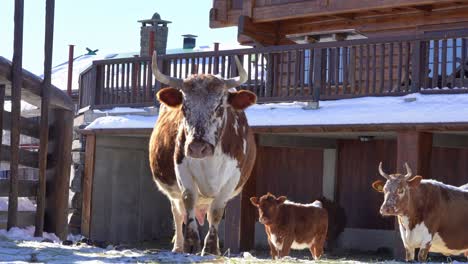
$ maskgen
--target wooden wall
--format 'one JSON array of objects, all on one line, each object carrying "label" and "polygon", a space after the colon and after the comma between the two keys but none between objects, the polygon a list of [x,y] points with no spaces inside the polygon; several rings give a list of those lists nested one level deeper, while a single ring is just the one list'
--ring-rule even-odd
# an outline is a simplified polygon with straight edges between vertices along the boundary
[{"label": "wooden wall", "polygon": [[317,149],[296,148],[274,147],[269,147],[259,146],[257,151],[257,157],[254,175],[256,175],[256,192],[258,196],[270,192],[276,195],[285,195],[291,200],[298,202],[308,203],[321,196],[322,192],[323,156],[323,149]]},{"label": "wooden wall", "polygon": [[451,148],[433,147],[432,151],[431,166],[431,172],[430,177],[424,177],[435,179],[451,185],[459,186],[468,183],[468,148]]},{"label": "wooden wall", "polygon": [[384,218],[379,215],[379,209],[383,199],[383,195],[374,191],[371,186],[372,182],[381,178],[377,171],[377,166],[380,161],[384,161],[384,169],[389,172],[395,171],[396,163],[396,141],[392,140],[376,140],[368,142],[361,142],[358,140],[340,140],[338,144],[337,175],[337,200],[345,210],[347,221],[346,227],[351,228],[382,229],[394,229],[394,218]]}]

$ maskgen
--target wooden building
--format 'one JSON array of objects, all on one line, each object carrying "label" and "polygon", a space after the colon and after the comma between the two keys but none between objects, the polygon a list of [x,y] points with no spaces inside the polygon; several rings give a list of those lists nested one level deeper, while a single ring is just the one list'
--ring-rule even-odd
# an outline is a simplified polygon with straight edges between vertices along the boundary
[{"label": "wooden building", "polygon": [[[283,0],[214,0],[210,15],[210,27],[238,26],[238,42],[255,48],[185,54],[172,54],[159,57],[160,68],[164,73],[181,78],[196,72],[213,73],[228,77],[236,74],[233,64],[233,55],[240,57],[248,73],[248,81],[240,88],[251,90],[257,94],[259,104],[266,103],[305,101],[313,108],[322,101],[374,96],[382,96],[408,99],[397,97],[414,93],[438,95],[467,93],[468,89],[454,89],[468,87],[467,56],[468,1],[442,0],[437,1],[423,0],[342,1],[336,0],[287,1]],[[298,202],[308,202],[324,195],[345,209],[346,221],[345,229],[338,242],[342,247],[376,251],[380,247],[394,248],[396,255],[400,253],[401,241],[393,218],[382,218],[378,213],[383,197],[371,189],[371,183],[380,177],[377,172],[378,161],[383,161],[386,171],[401,171],[405,162],[409,163],[415,173],[456,185],[468,183],[468,121],[412,122],[370,122],[363,116],[362,123],[271,125],[253,125],[258,147],[258,155],[254,172],[242,193],[229,204],[225,214],[224,231],[224,246],[232,251],[249,250],[259,243],[264,231],[258,223],[256,213],[247,198],[269,192],[286,196]],[[155,105],[155,94],[162,86],[151,78],[150,57],[96,61],[81,77],[80,108],[105,109],[117,106],[129,106],[138,107]],[[93,185],[95,177],[110,177],[98,171],[95,162],[96,147],[108,137],[130,136],[149,137],[152,128],[116,129],[108,128],[82,131],[91,142],[85,151],[89,161],[85,178],[88,192],[83,205],[88,211],[83,221],[85,230],[92,236],[92,225],[93,213],[95,201]],[[113,163],[123,162],[114,158]]]}]

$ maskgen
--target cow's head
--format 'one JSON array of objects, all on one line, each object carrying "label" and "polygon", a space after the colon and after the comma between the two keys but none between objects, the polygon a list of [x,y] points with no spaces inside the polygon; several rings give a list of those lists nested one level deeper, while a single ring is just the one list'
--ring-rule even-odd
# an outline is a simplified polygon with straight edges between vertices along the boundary
[{"label": "cow's head", "polygon": [[420,183],[423,177],[419,176],[412,177],[412,173],[411,169],[406,162],[405,165],[407,171],[406,176],[398,173],[392,174],[388,174],[383,171],[382,166],[382,162],[380,162],[379,167],[379,172],[386,180],[385,184],[382,180],[378,180],[373,183],[372,186],[376,191],[384,193],[384,201],[380,209],[380,213],[385,216],[396,215],[403,215],[408,208],[410,196],[410,189],[417,187]]},{"label": "cow's head", "polygon": [[167,76],[161,73],[158,68],[156,53],[154,53],[152,63],[153,73],[156,79],[162,83],[169,85],[171,88],[165,88],[160,90],[157,95],[158,100],[169,107],[177,108],[181,108],[183,116],[182,124],[181,126],[185,135],[185,142],[184,151],[186,156],[199,159],[212,156],[226,121],[226,112],[229,108],[240,112],[256,102],[256,95],[248,91],[230,91],[229,89],[240,85],[247,80],[247,75],[238,58],[235,56],[236,65],[239,72],[239,76],[231,79],[222,79],[210,74],[205,74],[193,75],[184,80]]},{"label": "cow's head", "polygon": [[284,195],[277,198],[271,193],[267,193],[259,198],[255,197],[251,197],[250,200],[253,205],[258,208],[259,216],[259,220],[262,224],[269,225],[273,222],[277,215],[278,211],[278,206],[284,203],[287,199]]}]

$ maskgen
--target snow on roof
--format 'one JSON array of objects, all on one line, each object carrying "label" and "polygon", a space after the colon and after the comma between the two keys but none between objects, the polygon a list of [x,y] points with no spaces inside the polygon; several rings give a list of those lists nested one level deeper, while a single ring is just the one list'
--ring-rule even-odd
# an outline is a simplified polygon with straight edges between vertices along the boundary
[{"label": "snow on roof", "polygon": [[[299,125],[342,125],[375,124],[422,123],[437,123],[468,122],[468,94],[442,94],[426,95],[415,93],[404,96],[368,97],[330,101],[319,101],[320,108],[315,110],[307,110],[303,109],[307,104],[303,102],[260,104],[252,106],[246,110],[248,121],[251,126],[276,126]],[[146,117],[133,115],[124,115],[120,116],[109,116],[98,118],[85,129],[139,128],[152,128],[156,122],[157,116]]]}]

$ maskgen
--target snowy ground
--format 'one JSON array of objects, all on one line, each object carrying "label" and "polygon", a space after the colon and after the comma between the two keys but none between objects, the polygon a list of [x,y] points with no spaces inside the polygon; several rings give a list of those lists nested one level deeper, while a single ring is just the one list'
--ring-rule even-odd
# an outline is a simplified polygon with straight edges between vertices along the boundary
[{"label": "snowy ground", "polygon": [[[0,263],[29,263],[33,262],[44,263],[192,263],[196,262],[207,263],[270,263],[272,262],[267,253],[263,252],[260,258],[255,257],[251,254],[246,252],[234,257],[219,257],[209,256],[203,257],[194,255],[182,254],[176,254],[166,250],[156,250],[120,249],[118,247],[110,246],[103,248],[88,245],[84,243],[80,243],[81,237],[77,236],[69,236],[68,240],[73,241],[73,245],[67,246],[62,244],[60,240],[54,235],[45,233],[43,238],[37,238],[33,237],[34,227],[29,227],[25,229],[14,228],[7,232],[6,230],[0,230]],[[376,256],[372,257],[364,257],[358,256],[354,258],[348,256],[344,258],[328,257],[327,256],[317,263],[397,263],[396,261],[384,260]],[[295,254],[294,257],[289,257],[279,260],[273,262],[275,263],[315,263],[306,257]],[[49,242],[43,242],[45,238]],[[454,260],[453,263],[459,263]]]},{"label": "snowy ground", "polygon": [[[468,94],[444,94],[428,95],[415,93],[404,96],[368,97],[330,101],[320,101],[320,108],[315,110],[305,110],[306,103],[302,102],[262,104],[258,104],[248,108],[246,112],[250,126],[274,126],[297,125],[326,125],[381,124],[420,123],[433,123],[468,122]],[[130,113],[117,116],[107,116],[96,119],[86,129],[133,128],[152,128],[156,122],[157,116],[139,116]],[[118,109],[114,109],[110,112],[123,112]]]}]

